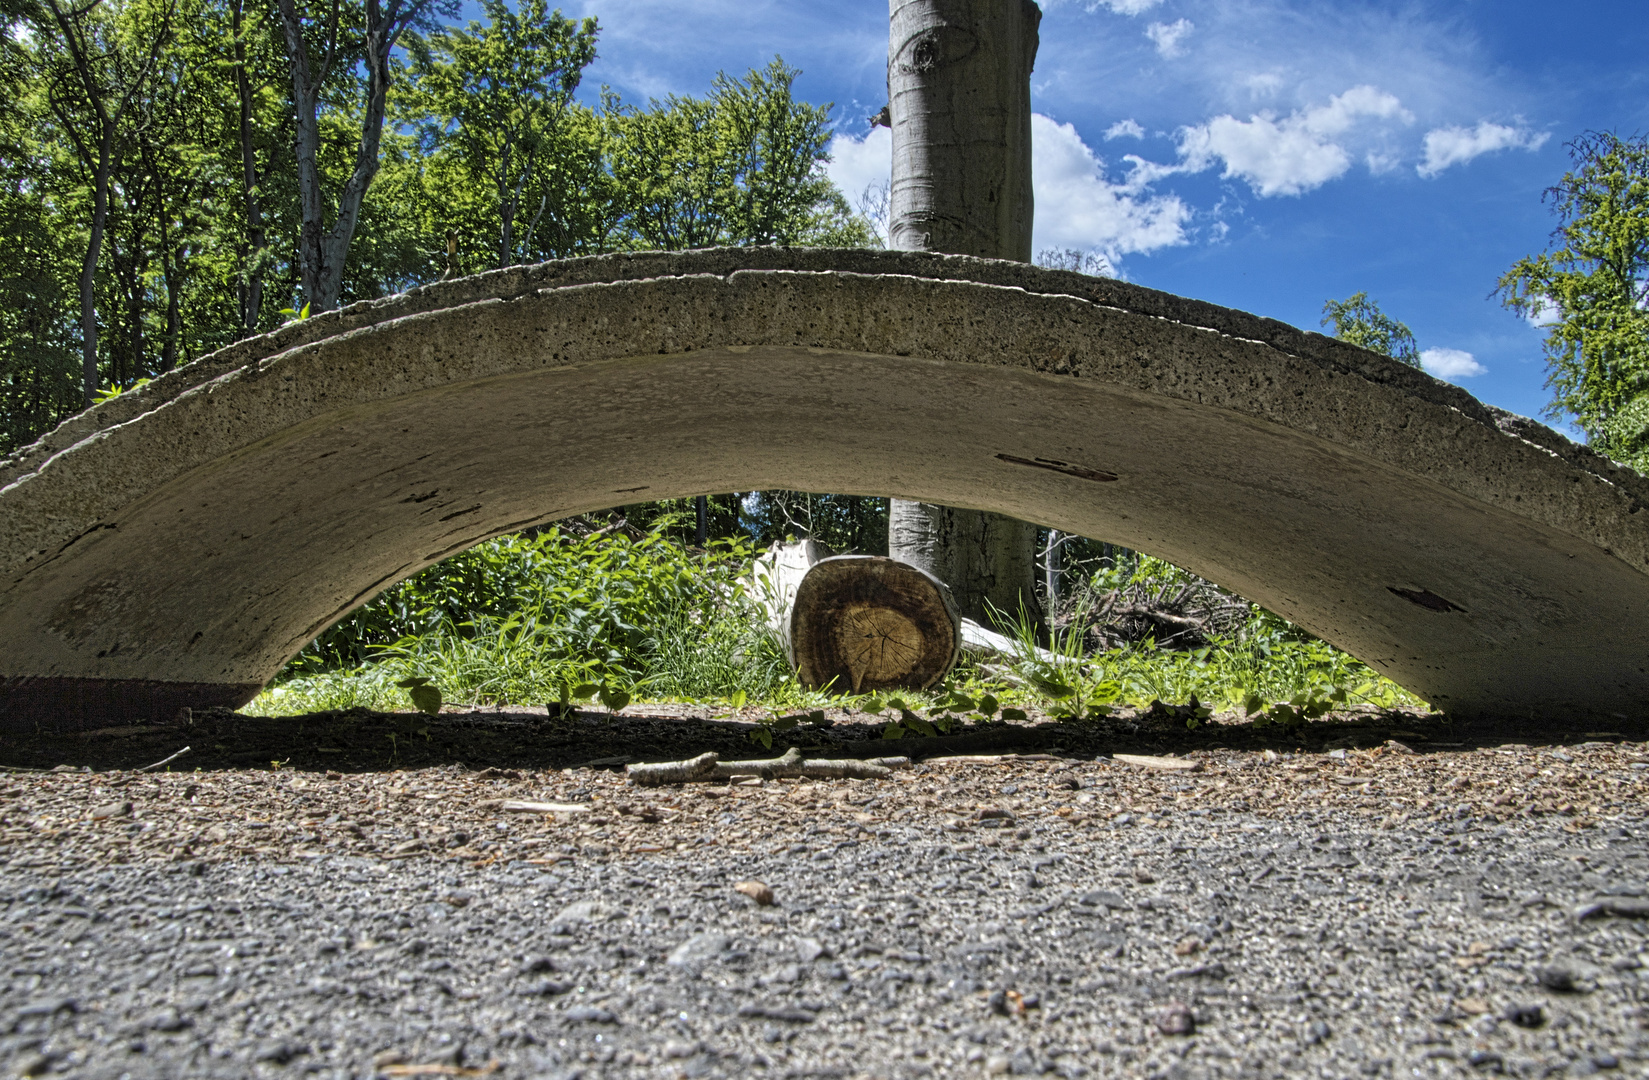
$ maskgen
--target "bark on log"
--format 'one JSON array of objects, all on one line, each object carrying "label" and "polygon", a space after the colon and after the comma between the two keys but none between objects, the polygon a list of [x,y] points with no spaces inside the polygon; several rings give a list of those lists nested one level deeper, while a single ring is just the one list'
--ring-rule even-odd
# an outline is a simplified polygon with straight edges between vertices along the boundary
[{"label": "bark on log", "polygon": [[[1031,261],[1033,206],[1032,197],[1029,78],[1037,49],[1040,9],[1029,0],[890,0],[889,117],[894,141],[889,221],[891,248]],[[889,554],[950,584],[962,615],[980,622],[992,622],[991,605],[1013,618],[1022,608],[1034,619],[1038,614],[1034,590],[1036,526],[997,514],[891,499]]]},{"label": "bark on log", "polygon": [[[787,659],[796,667],[797,657],[793,641],[794,602],[798,590],[814,565],[830,557],[829,549],[811,540],[774,545],[757,561],[752,573],[749,591],[763,607],[767,623],[779,638]],[[1022,646],[1015,640],[990,630],[974,619],[960,618],[957,629],[960,650],[978,656],[998,655],[1011,658],[1019,655]],[[1058,658],[1046,649],[1036,648],[1034,656],[1048,662],[1055,662]]]},{"label": "bark on log", "polygon": [[789,648],[800,682],[807,687],[854,694],[900,688],[924,689],[935,685],[948,673],[958,657],[962,638],[958,612],[946,586],[932,575],[897,560],[875,556],[839,556],[814,563],[796,591],[789,616]]}]

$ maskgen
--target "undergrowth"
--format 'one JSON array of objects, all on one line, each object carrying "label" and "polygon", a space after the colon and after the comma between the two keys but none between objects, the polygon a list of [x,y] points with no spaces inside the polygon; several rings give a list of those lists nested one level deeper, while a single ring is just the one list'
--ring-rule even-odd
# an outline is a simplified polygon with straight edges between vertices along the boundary
[{"label": "undergrowth", "polygon": [[754,551],[744,540],[717,541],[707,552],[689,551],[657,532],[633,540],[619,533],[580,538],[552,529],[489,541],[397,585],[320,636],[245,711],[267,716],[352,708],[437,710],[441,704],[564,706],[594,699],[616,709],[633,700],[700,702],[767,720],[766,738],[835,704],[885,718],[887,737],[931,734],[955,722],[1010,718],[1028,708],[1067,718],[1096,718],[1116,706],[1170,703],[1191,727],[1214,711],[1243,710],[1258,722],[1291,725],[1345,703],[1419,707],[1421,702],[1359,661],[1253,604],[1199,649],[1168,650],[1148,638],[1093,651],[1094,615],[1125,588],[1167,591],[1201,580],[1155,558],[1102,569],[1077,590],[1050,642],[1026,619],[1017,620],[1015,655],[962,664],[936,693],[833,699],[799,687],[745,584]]}]

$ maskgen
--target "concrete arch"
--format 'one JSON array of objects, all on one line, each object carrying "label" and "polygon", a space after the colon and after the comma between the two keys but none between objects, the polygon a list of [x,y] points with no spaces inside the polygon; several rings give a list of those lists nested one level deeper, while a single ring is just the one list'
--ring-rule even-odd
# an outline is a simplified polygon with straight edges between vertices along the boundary
[{"label": "concrete arch", "polygon": [[1463,715],[1543,713],[1571,720],[1649,715],[1649,483],[1532,422],[1487,408],[1462,391],[1384,358],[1267,320],[1107,280],[987,260],[927,254],[753,249],[581,259],[481,275],[319,317],[227,349],[74,419],[0,468],[0,724],[82,725],[246,701],[319,630],[394,582],[494,534],[627,501],[769,486],[891,495],[993,510],[1161,554],[1292,618],[1439,706]]}]

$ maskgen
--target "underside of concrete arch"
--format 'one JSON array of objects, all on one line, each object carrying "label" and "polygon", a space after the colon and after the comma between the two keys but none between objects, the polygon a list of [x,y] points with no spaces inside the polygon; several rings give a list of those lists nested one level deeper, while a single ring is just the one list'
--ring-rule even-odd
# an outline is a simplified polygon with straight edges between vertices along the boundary
[{"label": "underside of concrete arch", "polygon": [[1559,724],[1649,715],[1649,483],[1534,423],[1489,409],[1462,391],[1387,359],[1273,322],[1111,281],[993,261],[919,254],[752,249],[598,258],[496,272],[333,313],[234,346],[81,415],[0,468],[0,727],[68,729],[245,702],[318,632],[389,585],[491,536],[614,504],[737,489],[784,488],[890,495],[996,511],[1165,556],[1298,622],[1456,715],[1548,715]]}]

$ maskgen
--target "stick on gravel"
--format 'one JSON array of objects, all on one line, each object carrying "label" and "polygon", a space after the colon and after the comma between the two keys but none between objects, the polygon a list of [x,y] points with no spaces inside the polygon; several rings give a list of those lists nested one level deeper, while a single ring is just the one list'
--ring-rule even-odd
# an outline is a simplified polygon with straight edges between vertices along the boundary
[{"label": "stick on gravel", "polygon": [[803,777],[825,779],[853,778],[882,779],[890,777],[894,769],[909,767],[909,758],[882,758],[867,760],[804,760],[799,749],[791,748],[781,757],[774,759],[722,762],[714,751],[689,759],[671,762],[636,764],[627,766],[627,775],[635,784],[658,785],[725,780],[743,776],[759,776],[765,779],[784,777]]},{"label": "stick on gravel", "polygon": [[137,772],[142,773],[157,769],[166,765],[191,751],[191,746],[185,746],[171,755],[153,764],[137,769]]},{"label": "stick on gravel", "polygon": [[585,812],[590,809],[589,805],[515,800],[504,800],[499,807],[502,812],[543,813],[568,813]]}]

